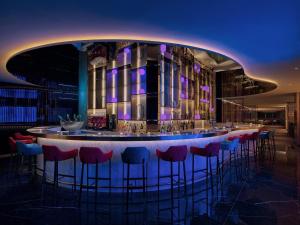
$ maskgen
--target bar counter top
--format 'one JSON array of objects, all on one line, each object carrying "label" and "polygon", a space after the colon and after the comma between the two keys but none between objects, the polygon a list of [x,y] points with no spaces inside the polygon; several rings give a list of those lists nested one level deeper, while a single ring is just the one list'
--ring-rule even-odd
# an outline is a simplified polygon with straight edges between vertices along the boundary
[{"label": "bar counter top", "polygon": [[89,141],[87,140],[98,141],[142,141],[165,140],[192,139],[199,138],[204,138],[222,135],[235,130],[252,129],[258,128],[256,126],[247,127],[229,128],[223,128],[211,129],[207,130],[201,129],[188,130],[179,132],[157,133],[135,134],[126,134],[118,132],[106,131],[99,131],[83,129],[75,132],[61,131],[61,128],[57,126],[49,126],[45,127],[36,127],[26,130],[31,134],[37,137],[48,138],[53,139],[76,140]]}]

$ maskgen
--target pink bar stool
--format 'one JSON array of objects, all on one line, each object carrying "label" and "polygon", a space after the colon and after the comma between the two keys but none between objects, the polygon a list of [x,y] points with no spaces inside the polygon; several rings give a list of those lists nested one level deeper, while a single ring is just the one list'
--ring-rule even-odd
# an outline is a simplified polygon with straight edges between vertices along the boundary
[{"label": "pink bar stool", "polygon": [[[47,162],[50,161],[54,162],[54,179],[53,183],[55,191],[55,195],[56,194],[58,186],[58,181],[59,177],[66,177],[73,178],[73,182],[72,187],[75,192],[76,188],[76,159],[78,154],[78,150],[76,149],[72,149],[67,151],[63,151],[58,148],[57,146],[49,145],[43,145],[42,147],[44,155],[44,162],[43,177],[42,192],[44,195],[44,189],[47,183],[46,180],[46,172]],[[58,168],[59,162],[67,160],[71,160],[69,159],[73,159],[73,175],[65,174],[61,174],[58,172]]]},{"label": "pink bar stool", "polygon": [[[183,165],[184,181],[184,189],[186,193],[186,171],[185,162],[187,155],[187,148],[186,144],[181,146],[170,146],[167,151],[163,152],[158,149],[156,150],[156,154],[158,158],[158,193],[159,195],[160,185],[160,179],[163,178],[170,178],[171,180],[171,197],[173,200],[173,178],[174,176],[178,176],[178,189],[180,186],[180,163],[181,161]],[[170,162],[170,175],[162,176],[160,174],[160,160]],[[173,164],[174,162],[178,162],[178,174],[174,174],[173,171]]]},{"label": "pink bar stool", "polygon": [[[206,178],[207,188],[208,186],[208,177],[210,174],[211,184],[211,188],[213,192],[213,173],[211,160],[212,156],[217,158],[217,164],[216,173],[219,178],[220,171],[219,152],[221,145],[219,142],[212,142],[207,145],[203,148],[192,146],[190,147],[190,151],[192,155],[192,189],[194,189],[195,175],[195,173],[201,172],[206,174]],[[207,158],[206,159],[206,168],[197,170],[195,170],[195,156],[199,156]]]},{"label": "pink bar stool", "polygon": [[[95,189],[95,203],[96,203],[98,191],[98,181],[101,180],[109,180],[109,184],[108,188],[111,193],[111,161],[113,153],[113,151],[112,150],[108,152],[104,153],[100,148],[94,147],[81,147],[79,152],[80,160],[82,164],[81,171],[80,191],[79,198],[79,205],[81,202],[82,189],[84,188],[88,191],[90,188]],[[98,174],[99,163],[104,163],[106,162],[110,163],[109,164],[109,177],[99,177]],[[95,177],[89,177],[88,171],[90,163],[95,165]],[[87,168],[86,171],[87,171],[86,178],[86,183],[85,187],[83,184],[84,168],[85,164]],[[95,180],[95,185],[90,187],[89,182],[90,178],[91,179]]]}]

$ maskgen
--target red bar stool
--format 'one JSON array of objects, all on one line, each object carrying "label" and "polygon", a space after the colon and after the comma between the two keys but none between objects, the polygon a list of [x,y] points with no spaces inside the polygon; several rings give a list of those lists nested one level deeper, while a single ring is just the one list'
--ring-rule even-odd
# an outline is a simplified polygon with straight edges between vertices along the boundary
[{"label": "red bar stool", "polygon": [[[82,164],[81,171],[80,191],[79,198],[79,204],[81,203],[81,199],[82,191],[83,188],[87,189],[87,191],[91,188],[95,189],[95,203],[96,203],[98,191],[98,181],[101,180],[109,180],[109,184],[108,188],[111,193],[111,161],[113,153],[113,151],[112,150],[108,152],[104,153],[100,148],[94,147],[81,147],[79,152],[80,160]],[[99,177],[98,174],[99,163],[106,163],[104,162],[109,162],[109,177]],[[89,165],[94,163],[95,167],[95,177],[89,177]],[[85,163],[87,168],[86,170],[87,172],[86,177],[86,183],[85,188],[83,184],[84,169]],[[94,186],[89,186],[89,180],[91,179],[95,180],[95,182]]]},{"label": "red bar stool", "polygon": [[[187,155],[187,148],[186,144],[181,146],[170,146],[167,151],[163,152],[158,149],[156,150],[156,154],[158,158],[158,193],[159,195],[160,185],[160,178],[170,178],[171,180],[171,197],[173,200],[173,178],[174,176],[178,176],[178,184],[180,188],[180,163],[181,161],[183,165],[184,181],[184,189],[186,193],[186,173],[185,162]],[[160,174],[160,160],[170,162],[170,175],[162,176]],[[178,162],[178,174],[174,174],[173,171],[173,164],[174,162]]]},{"label": "red bar stool", "polygon": [[14,133],[14,136],[15,140],[32,140],[30,141],[34,142],[36,138],[34,136],[28,135],[24,135],[19,132],[15,132],[17,133]]},{"label": "red bar stool", "polygon": [[[217,158],[217,164],[216,173],[219,178],[220,171],[219,152],[221,145],[219,142],[212,142],[207,145],[203,148],[192,146],[190,147],[190,151],[192,155],[192,188],[194,188],[195,177],[195,173],[200,172],[205,173],[206,175],[206,182],[208,187],[208,177],[210,174],[211,184],[211,188],[213,192],[213,172],[211,160],[212,156]],[[195,156],[199,156],[207,158],[206,159],[206,168],[197,170],[195,170]]]},{"label": "red bar stool", "polygon": [[[58,181],[59,177],[66,177],[73,178],[73,182],[72,186],[74,191],[76,190],[76,158],[78,154],[78,150],[76,149],[72,149],[67,151],[63,151],[58,148],[57,146],[49,145],[43,145],[42,147],[44,155],[44,162],[43,179],[43,183],[42,188],[43,186],[42,192],[44,195],[44,187],[47,183],[46,181],[47,177],[46,176],[46,172],[47,162],[50,161],[54,162],[54,176],[53,183],[55,191],[55,195],[56,194],[58,186]],[[62,161],[68,160],[72,158],[74,162],[73,167],[73,175],[65,174],[60,174],[58,171],[58,163]]]},{"label": "red bar stool", "polygon": [[247,152],[249,148],[248,147],[248,143],[247,145],[248,139],[248,134],[244,134],[242,135],[229,137],[227,140],[232,141],[237,138],[239,139],[240,151],[240,157],[243,162],[244,158],[246,158],[248,154],[246,156],[246,150]]}]

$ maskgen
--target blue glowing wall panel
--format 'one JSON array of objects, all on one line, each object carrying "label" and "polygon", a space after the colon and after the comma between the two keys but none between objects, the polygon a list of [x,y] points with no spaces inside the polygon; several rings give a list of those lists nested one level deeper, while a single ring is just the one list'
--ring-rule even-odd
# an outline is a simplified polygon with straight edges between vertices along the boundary
[{"label": "blue glowing wall panel", "polygon": [[37,99],[37,97],[38,95],[36,90],[17,89],[0,89],[0,97],[6,98],[10,98],[31,99]]},{"label": "blue glowing wall panel", "polygon": [[11,123],[20,122],[25,123],[36,122],[37,120],[37,108],[35,107],[19,107],[3,106],[5,107],[0,107],[0,123]]}]

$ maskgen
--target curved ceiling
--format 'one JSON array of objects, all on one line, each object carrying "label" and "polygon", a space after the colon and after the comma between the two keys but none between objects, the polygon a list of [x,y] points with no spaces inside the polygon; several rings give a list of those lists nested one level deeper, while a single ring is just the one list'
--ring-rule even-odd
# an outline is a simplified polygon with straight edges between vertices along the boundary
[{"label": "curved ceiling", "polygon": [[11,1],[0,1],[1,14],[0,27],[1,31],[0,42],[0,81],[23,83],[6,71],[6,64],[8,59],[18,52],[44,45],[66,42],[88,40],[114,40],[125,39],[174,43],[206,49],[218,52],[237,60],[243,67],[247,75],[261,79],[277,83],[279,87],[267,95],[296,92],[300,90],[300,18],[299,14],[300,2],[296,0],[276,1],[241,0],[223,1],[213,1],[209,0],[199,1],[193,0],[188,2],[176,1],[159,1],[155,0],[147,2],[133,0],[123,1],[65,1],[49,0],[43,1],[28,0],[15,2]]}]

